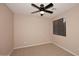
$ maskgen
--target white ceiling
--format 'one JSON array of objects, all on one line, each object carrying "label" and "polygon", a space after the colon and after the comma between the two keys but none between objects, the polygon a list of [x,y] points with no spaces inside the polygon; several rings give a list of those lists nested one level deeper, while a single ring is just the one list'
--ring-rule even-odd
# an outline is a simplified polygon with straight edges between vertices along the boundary
[{"label": "white ceiling", "polygon": [[[31,12],[38,10],[30,5],[32,4],[30,3],[7,3],[6,5],[16,14],[20,14],[31,15],[40,16],[40,14],[39,13],[31,14]],[[55,12],[53,14],[45,13],[46,14],[42,17],[47,17],[51,18],[52,16],[52,18],[57,15],[64,12],[73,7],[79,4],[75,3],[54,3],[54,7],[53,7],[49,9]],[[38,6],[42,3],[36,3],[37,6],[38,4]],[[45,6],[49,3],[43,3]],[[52,8],[57,8],[54,10],[52,10]]]}]

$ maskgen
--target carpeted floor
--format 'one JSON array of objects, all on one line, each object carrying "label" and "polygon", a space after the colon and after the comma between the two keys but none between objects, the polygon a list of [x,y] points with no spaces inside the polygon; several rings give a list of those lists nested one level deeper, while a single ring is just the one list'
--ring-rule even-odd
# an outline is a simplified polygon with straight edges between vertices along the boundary
[{"label": "carpeted floor", "polygon": [[67,52],[53,44],[46,44],[37,46],[22,48],[20,49],[16,49],[12,52],[11,56],[73,56],[73,55]]}]

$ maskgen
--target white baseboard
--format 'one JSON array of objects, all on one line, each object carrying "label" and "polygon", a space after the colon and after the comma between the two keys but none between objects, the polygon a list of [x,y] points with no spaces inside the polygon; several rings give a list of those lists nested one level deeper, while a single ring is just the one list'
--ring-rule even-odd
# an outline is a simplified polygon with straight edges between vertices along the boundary
[{"label": "white baseboard", "polygon": [[9,52],[8,56],[10,56],[14,49],[13,49]]},{"label": "white baseboard", "polygon": [[78,55],[71,51],[66,48],[65,48],[61,46],[56,43],[53,42],[52,44],[54,44],[59,47],[66,51],[75,56],[79,56]]},{"label": "white baseboard", "polygon": [[44,42],[40,43],[34,44],[23,46],[22,46],[14,48],[14,49],[18,49],[28,47],[36,46],[45,44],[52,43],[50,42]]},{"label": "white baseboard", "polygon": [[10,56],[13,51],[13,48],[8,54],[4,55],[0,55],[1,56]]},{"label": "white baseboard", "polygon": [[9,54],[3,55],[5,54],[1,55],[0,56],[11,56]]}]

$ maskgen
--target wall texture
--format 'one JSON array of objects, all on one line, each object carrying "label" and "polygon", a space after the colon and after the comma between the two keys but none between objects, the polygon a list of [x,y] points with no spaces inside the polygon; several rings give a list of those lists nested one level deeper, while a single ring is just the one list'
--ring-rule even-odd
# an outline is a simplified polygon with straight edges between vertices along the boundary
[{"label": "wall texture", "polygon": [[21,15],[15,15],[14,18],[14,45],[15,43],[14,48],[20,48],[26,46],[32,46],[42,44],[51,42],[50,41],[50,25],[51,21],[50,23],[49,19],[41,17],[42,16],[35,17],[35,16]]},{"label": "wall texture", "polygon": [[51,20],[53,21],[63,17],[66,21],[66,32],[67,36],[65,37],[57,35],[55,35],[53,34],[52,36],[53,30],[53,25],[51,21],[51,38],[52,42],[56,44],[61,46],[61,47],[65,48],[74,53],[78,55],[79,55],[79,6],[77,6],[73,8],[62,14],[58,16]]},{"label": "wall texture", "polygon": [[13,49],[13,45],[12,34],[12,23],[13,19],[12,21],[13,17],[13,13],[7,8],[8,7],[3,4],[0,4],[0,55],[9,55],[12,49]]}]

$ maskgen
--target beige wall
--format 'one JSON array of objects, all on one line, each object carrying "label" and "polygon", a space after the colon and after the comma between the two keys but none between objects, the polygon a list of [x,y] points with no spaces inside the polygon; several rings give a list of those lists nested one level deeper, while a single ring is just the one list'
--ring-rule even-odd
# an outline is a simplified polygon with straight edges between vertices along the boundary
[{"label": "beige wall", "polygon": [[57,35],[52,34],[53,30],[53,26],[51,21],[51,33],[52,39],[51,39],[53,43],[57,44],[63,47],[64,48],[68,49],[69,51],[74,52],[74,53],[79,55],[79,6],[77,6],[64,13],[63,14],[58,16],[53,19],[52,18],[52,22],[54,20],[56,20],[63,17],[66,21],[66,32],[67,36],[65,37]]},{"label": "beige wall", "polygon": [[49,19],[41,17],[42,16],[36,16],[38,17],[34,16],[29,15],[31,16],[25,15],[15,15],[14,18],[14,43],[15,41],[14,45],[15,43],[14,48],[18,48],[26,46],[32,46],[42,44],[51,42],[50,41],[50,23]]},{"label": "beige wall", "polygon": [[12,15],[13,15],[11,11],[3,4],[0,4],[0,55],[9,55],[13,47],[12,33],[12,17],[13,19]]}]

